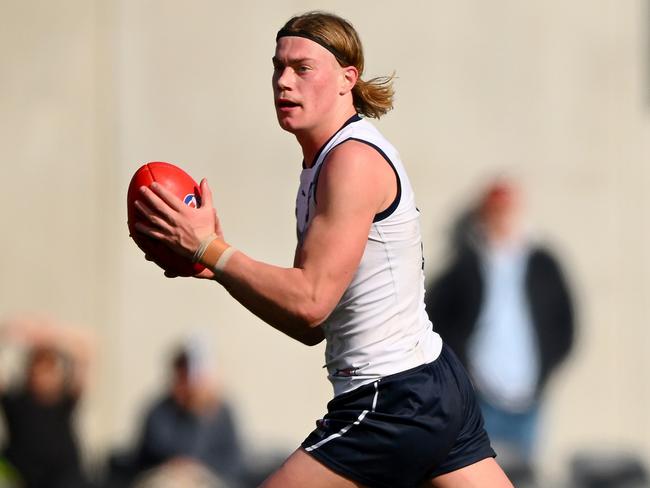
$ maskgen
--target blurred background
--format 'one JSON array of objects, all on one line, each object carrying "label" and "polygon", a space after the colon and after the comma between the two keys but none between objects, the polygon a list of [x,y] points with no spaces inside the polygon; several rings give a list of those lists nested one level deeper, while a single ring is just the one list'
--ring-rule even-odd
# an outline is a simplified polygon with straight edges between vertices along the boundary
[{"label": "blurred background", "polygon": [[[545,389],[543,422],[536,459],[545,487],[570,483],[578,453],[623,453],[650,465],[650,225],[650,8],[646,0],[424,1],[303,1],[245,2],[149,0],[0,0],[0,195],[3,229],[0,244],[0,321],[35,313],[93,336],[94,345],[76,421],[84,464],[101,467],[110,453],[136,444],[147,405],[166,387],[171,350],[197,336],[209,348],[201,363],[220,380],[220,391],[232,407],[245,456],[272,459],[292,451],[312,429],[332,394],[323,369],[323,347],[303,347],[261,323],[212,282],[165,278],[129,239],[126,223],[126,189],[135,170],[146,161],[170,161],[183,167],[196,179],[209,178],[228,242],[259,260],[290,266],[295,244],[294,203],[302,155],[293,137],[277,128],[270,85],[275,32],[293,14],[316,8],[334,12],[350,20],[360,33],[366,52],[366,78],[397,72],[395,109],[377,124],[400,151],[413,184],[421,214],[428,281],[449,263],[449,236],[457,218],[496,175],[514,175],[523,189],[531,232],[552,247],[569,281],[576,312],[575,346]],[[10,383],[13,359],[1,360],[3,385]],[[1,354],[12,357],[12,342],[4,341]]]}]

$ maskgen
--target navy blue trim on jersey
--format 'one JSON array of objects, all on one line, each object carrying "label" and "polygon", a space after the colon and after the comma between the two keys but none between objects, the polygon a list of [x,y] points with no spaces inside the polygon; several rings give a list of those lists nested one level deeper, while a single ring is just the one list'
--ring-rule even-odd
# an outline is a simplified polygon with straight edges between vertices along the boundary
[{"label": "navy blue trim on jersey", "polygon": [[[348,141],[354,141],[363,143],[376,150],[387,162],[395,173],[397,188],[396,196],[392,203],[384,210],[374,216],[373,223],[375,223],[385,219],[391,215],[397,208],[401,199],[401,181],[398,173],[393,163],[383,150],[376,145],[368,141],[358,138],[352,137],[342,141],[334,147],[337,147]],[[313,194],[314,196],[314,203],[317,203],[316,198],[316,192],[318,180],[321,170],[325,163],[324,161],[317,170],[313,180],[314,190]]]},{"label": "navy blue trim on jersey", "polygon": [[[321,154],[329,142],[343,129],[350,124],[361,120],[361,117],[356,113],[348,119],[320,148],[317,152],[312,162],[312,166],[317,162]],[[304,170],[306,167],[305,161],[303,160],[302,166]]]},{"label": "navy blue trim on jersey", "polygon": [[373,148],[388,162],[395,174],[397,187],[396,197],[390,205],[383,211],[375,215],[373,222],[378,222],[387,218],[397,209],[401,199],[401,181],[398,173],[393,163],[383,150],[376,145],[368,141],[357,138],[351,138],[347,140],[352,140],[363,143]]}]

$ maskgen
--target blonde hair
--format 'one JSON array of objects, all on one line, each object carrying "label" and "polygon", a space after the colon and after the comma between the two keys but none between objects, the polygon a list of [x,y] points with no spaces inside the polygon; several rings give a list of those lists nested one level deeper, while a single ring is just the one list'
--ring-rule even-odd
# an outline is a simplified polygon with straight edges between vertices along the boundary
[{"label": "blonde hair", "polygon": [[361,79],[364,68],[364,59],[361,41],[354,27],[346,20],[336,15],[320,11],[313,11],[292,17],[278,33],[278,37],[294,34],[310,39],[328,49],[336,58],[342,67],[353,66],[358,70],[359,77],[352,91],[354,106],[358,113],[371,118],[379,118],[393,108],[393,101],[394,93],[393,84],[394,74],[390,76],[375,77],[367,81]]}]

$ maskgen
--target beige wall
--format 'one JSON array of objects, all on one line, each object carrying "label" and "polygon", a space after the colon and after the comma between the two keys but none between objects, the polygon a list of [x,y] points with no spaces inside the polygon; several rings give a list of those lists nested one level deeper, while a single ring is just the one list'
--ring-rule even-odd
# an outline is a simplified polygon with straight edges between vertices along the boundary
[{"label": "beige wall", "polygon": [[[0,255],[0,315],[35,309],[95,329],[101,345],[83,424],[85,438],[94,451],[129,441],[138,412],[163,379],[161,364],[172,343],[188,331],[201,331],[215,350],[215,362],[237,407],[246,436],[260,448],[266,445],[294,446],[309,431],[331,393],[322,369],[322,348],[303,348],[263,325],[212,283],[164,279],[127,238],[124,196],[132,172],[146,160],[167,160],[183,165],[195,178],[209,177],[229,241],[258,259],[288,266],[294,243],[293,201],[301,157],[293,139],[276,127],[271,101],[270,78],[274,33],[292,13],[324,5],[315,2],[117,1],[68,0],[56,2],[4,0],[0,32],[0,182],[4,229]],[[561,471],[565,458],[579,447],[610,444],[639,450],[650,462],[650,362],[648,358],[650,305],[650,202],[644,190],[650,185],[650,100],[647,7],[643,1],[468,1],[328,2],[326,7],[350,19],[359,29],[367,51],[367,75],[398,72],[396,109],[378,125],[401,150],[418,195],[430,273],[442,266],[446,233],[454,213],[488,176],[505,168],[519,174],[526,183],[534,226],[560,250],[576,287],[582,328],[576,353],[552,385],[542,458],[549,471]]]}]

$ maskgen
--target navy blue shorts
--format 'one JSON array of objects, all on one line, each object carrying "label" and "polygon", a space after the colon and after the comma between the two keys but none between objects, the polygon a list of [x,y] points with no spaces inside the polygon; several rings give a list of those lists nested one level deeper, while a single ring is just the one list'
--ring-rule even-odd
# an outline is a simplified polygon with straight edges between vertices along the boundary
[{"label": "navy blue shorts", "polygon": [[399,488],[414,487],[439,475],[456,470],[495,455],[483,426],[483,420],[468,375],[450,348],[444,346],[440,355],[434,362],[386,377],[338,396],[329,402],[327,415],[317,422],[317,427],[301,445],[306,452],[331,469],[347,478],[371,487]]}]

